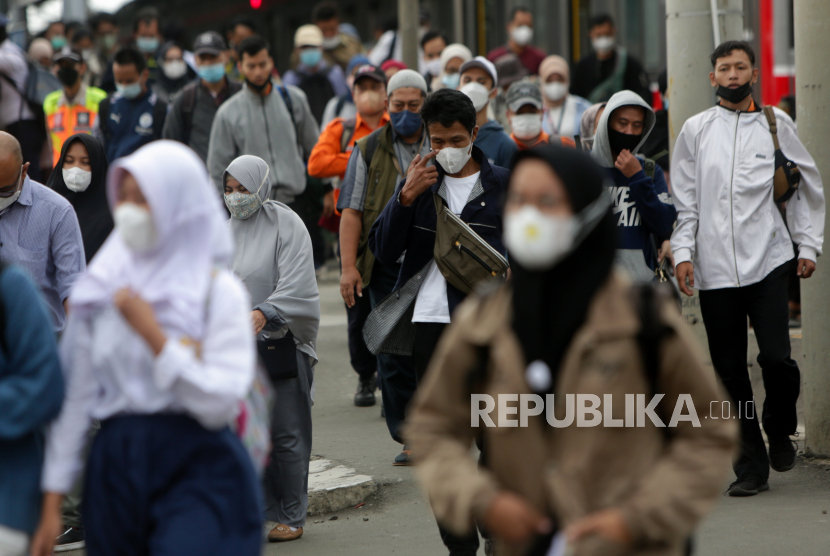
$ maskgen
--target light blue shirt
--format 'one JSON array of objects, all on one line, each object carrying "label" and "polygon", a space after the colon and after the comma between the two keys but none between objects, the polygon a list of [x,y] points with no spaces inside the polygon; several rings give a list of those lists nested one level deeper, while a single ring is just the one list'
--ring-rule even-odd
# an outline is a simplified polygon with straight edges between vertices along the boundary
[{"label": "light blue shirt", "polygon": [[85,268],[85,258],[80,228],[74,209],[66,199],[45,186],[26,177],[18,200],[0,214],[0,256],[6,263],[15,263],[27,271],[40,289],[49,311],[55,332],[62,331],[65,321],[63,303],[75,281]]}]

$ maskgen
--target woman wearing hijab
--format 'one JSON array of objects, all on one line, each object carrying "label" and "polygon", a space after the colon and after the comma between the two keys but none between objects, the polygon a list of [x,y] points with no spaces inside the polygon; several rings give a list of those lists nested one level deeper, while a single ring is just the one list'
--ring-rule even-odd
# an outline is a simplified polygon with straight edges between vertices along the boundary
[{"label": "woman wearing hijab", "polygon": [[552,55],[543,60],[539,68],[539,74],[545,108],[543,120],[543,130],[550,135],[557,135],[571,139],[580,132],[580,125],[583,113],[592,105],[589,101],[581,97],[569,93],[570,79],[570,70],[568,62],[560,56]]},{"label": "woman wearing hijab", "polygon": [[252,302],[250,316],[259,343],[292,336],[296,354],[296,373],[293,378],[284,378],[266,362],[278,401],[274,409],[271,426],[272,453],[264,478],[266,519],[278,523],[267,535],[270,542],[290,541],[302,537],[308,505],[307,486],[312,434],[311,409],[314,394],[313,367],[317,362],[315,348],[320,316],[320,307],[310,237],[300,217],[284,204],[270,200],[269,165],[257,156],[245,155],[234,160],[223,173],[224,200],[232,216],[229,223],[236,249],[231,268],[248,290]]},{"label": "woman wearing hijab", "polygon": [[117,161],[108,171],[107,196],[116,228],[70,294],[69,320],[62,338],[61,357],[68,388],[63,410],[49,431],[41,486],[45,494],[42,521],[31,548],[33,556],[46,556],[60,531],[60,502],[80,469],[83,441],[92,418],[102,422],[87,461],[84,516],[87,555],[100,556],[125,553],[243,555],[258,556],[261,546],[261,506],[258,483],[252,461],[239,439],[227,428],[254,380],[255,346],[250,332],[249,297],[242,284],[230,272],[218,269],[232,262],[232,241],[203,163],[192,150],[174,141],[156,141]]},{"label": "woman wearing hijab", "polygon": [[108,162],[102,145],[97,139],[87,133],[80,133],[71,136],[64,142],[59,159],[47,182],[47,186],[66,198],[73,206],[77,215],[81,230],[87,265],[108,237],[113,228],[113,221],[108,203],[105,183],[108,170]]},{"label": "woman wearing hijab", "polygon": [[196,78],[197,74],[185,61],[183,48],[174,42],[170,41],[164,44],[159,52],[158,59],[161,70],[153,87],[160,100],[166,103],[170,102],[173,96]]},{"label": "woman wearing hijab", "polygon": [[454,43],[445,47],[440,56],[440,73],[434,77],[431,86],[431,90],[435,91],[442,88],[446,88],[457,89],[460,83],[460,69],[462,65],[473,58],[471,51],[464,44]]},{"label": "woman wearing hijab", "polygon": [[[615,217],[603,185],[603,173],[587,155],[556,146],[546,146],[520,152],[514,159],[505,212],[505,240],[512,265],[512,281],[498,289],[468,298],[443,336],[409,416],[405,438],[419,458],[415,465],[439,521],[456,534],[467,534],[477,520],[497,541],[497,555],[547,554],[553,541],[572,544],[577,555],[629,555],[680,556],[687,536],[716,499],[729,468],[737,433],[734,421],[682,418],[668,433],[649,422],[623,427],[633,393],[651,395],[638,333],[644,329],[630,284],[612,270],[615,247]],[[666,422],[678,412],[674,402],[685,400],[683,414],[708,411],[709,403],[719,399],[715,376],[704,369],[692,336],[671,304],[654,301],[652,308],[662,339],[653,343],[656,390],[666,396],[653,412]],[[469,454],[470,442],[482,434],[486,469],[479,469]],[[575,426],[573,393],[591,396],[587,403],[580,402]],[[577,426],[593,418],[592,429]]]}]

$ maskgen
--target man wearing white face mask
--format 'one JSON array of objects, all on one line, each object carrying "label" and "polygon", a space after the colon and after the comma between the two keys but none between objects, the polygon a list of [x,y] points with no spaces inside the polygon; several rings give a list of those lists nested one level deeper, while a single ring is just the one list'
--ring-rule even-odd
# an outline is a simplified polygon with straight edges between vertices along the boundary
[{"label": "man wearing white face mask", "polygon": [[573,94],[581,96],[593,103],[606,102],[612,95],[622,90],[630,90],[641,96],[648,103],[651,97],[646,76],[639,61],[628,54],[625,48],[616,45],[616,30],[614,21],[609,14],[595,16],[591,21],[589,35],[592,43],[593,51],[580,60],[574,71],[574,78],[570,89]]},{"label": "man wearing white face mask", "polygon": [[[539,144],[546,144],[551,142],[551,135],[544,131],[542,127],[543,110],[542,93],[538,83],[531,81],[521,81],[511,85],[507,94],[507,116],[512,130],[511,137],[517,145],[519,150],[525,150]],[[574,147],[575,143],[570,137],[553,137],[555,142],[560,142],[563,146]]]},{"label": "man wearing white face mask", "polygon": [[508,41],[507,45],[495,49],[488,53],[487,59],[494,63],[497,59],[506,54],[513,53],[518,56],[522,64],[528,71],[530,75],[537,75],[542,61],[545,57],[544,52],[530,44],[533,39],[533,14],[525,7],[515,7],[512,12],[510,20],[507,25]]},{"label": "man wearing white face mask", "polygon": [[[475,109],[468,96],[458,91],[443,89],[432,94],[424,104],[420,114],[428,129],[433,150],[425,157],[417,156],[410,165],[406,177],[373,226],[369,236],[369,246],[376,258],[383,264],[393,263],[405,253],[394,295],[371,314],[364,329],[367,342],[397,353],[411,353],[418,382],[422,379],[442,332],[451,321],[452,314],[467,293],[450,283],[436,264],[435,253],[442,250],[436,243],[439,223],[436,206],[444,206],[475,232],[482,245],[502,257],[506,251],[503,241],[502,206],[506,194],[509,171],[490,164],[480,149],[473,145],[478,132]],[[460,538],[440,527],[442,539],[452,555],[475,554],[479,544],[477,533]],[[437,168],[426,165],[434,158]],[[384,313],[384,318],[373,318]]]},{"label": "man wearing white face mask", "polygon": [[582,115],[591,105],[587,100],[569,93],[570,77],[569,65],[565,59],[560,56],[553,55],[545,58],[540,67],[540,80],[542,88],[545,111],[543,119],[543,130],[549,134],[572,138],[580,133],[580,126]]},{"label": "man wearing white face mask", "polygon": [[499,122],[488,119],[488,107],[490,102],[497,94],[498,77],[494,64],[482,56],[477,57],[463,64],[460,70],[461,78],[459,90],[467,95],[473,103],[476,113],[476,124],[479,130],[474,144],[483,151],[489,162],[494,165],[504,167],[508,166],[512,157],[518,149],[516,145],[504,131]]},{"label": "man wearing white face mask", "polygon": [[63,330],[66,318],[65,303],[76,280],[85,268],[83,241],[78,221],[72,206],[64,197],[28,177],[29,162],[24,162],[19,142],[6,132],[0,132],[0,259],[8,263],[15,263],[26,270],[39,287],[50,314],[54,332],[58,333]]}]

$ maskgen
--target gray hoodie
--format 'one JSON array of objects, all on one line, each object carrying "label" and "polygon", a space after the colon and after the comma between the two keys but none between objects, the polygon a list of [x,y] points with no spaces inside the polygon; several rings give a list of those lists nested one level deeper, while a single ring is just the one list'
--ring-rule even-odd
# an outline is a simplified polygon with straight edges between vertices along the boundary
[{"label": "gray hoodie", "polygon": [[306,184],[305,160],[317,142],[319,129],[309,107],[305,94],[298,87],[286,86],[292,103],[296,133],[288,110],[276,83],[272,79],[272,92],[264,97],[254,92],[246,85],[218,108],[212,127],[207,163],[213,183],[221,193],[223,173],[232,161],[242,155],[253,155],[261,158],[273,169],[268,183],[274,188],[272,198],[283,203],[290,203],[305,190]]},{"label": "gray hoodie", "polygon": [[608,129],[608,121],[613,111],[620,107],[630,105],[642,106],[645,110],[645,122],[641,141],[631,154],[636,155],[655,125],[656,118],[651,107],[636,93],[625,89],[613,95],[608,101],[597,128],[592,152],[592,156],[599,165],[608,168],[613,168],[615,162],[612,156],[609,142]]}]

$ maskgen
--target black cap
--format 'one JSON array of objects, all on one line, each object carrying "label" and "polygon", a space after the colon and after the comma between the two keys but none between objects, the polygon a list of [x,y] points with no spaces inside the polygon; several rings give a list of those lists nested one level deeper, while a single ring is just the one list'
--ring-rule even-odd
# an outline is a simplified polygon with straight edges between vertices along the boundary
[{"label": "black cap", "polygon": [[54,54],[52,59],[55,63],[59,62],[63,60],[71,60],[79,63],[83,61],[83,57],[80,51],[72,48],[68,46],[64,46],[63,48]]},{"label": "black cap", "polygon": [[212,31],[208,31],[199,35],[195,40],[193,50],[195,55],[206,54],[218,55],[227,49],[226,43],[219,33]]},{"label": "black cap", "polygon": [[360,78],[367,77],[386,85],[387,82],[385,74],[381,69],[370,64],[365,64],[358,67],[356,71],[354,80],[355,84]]}]

